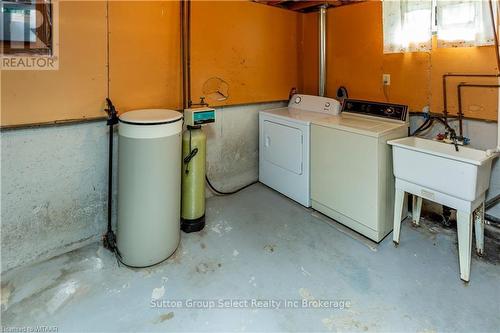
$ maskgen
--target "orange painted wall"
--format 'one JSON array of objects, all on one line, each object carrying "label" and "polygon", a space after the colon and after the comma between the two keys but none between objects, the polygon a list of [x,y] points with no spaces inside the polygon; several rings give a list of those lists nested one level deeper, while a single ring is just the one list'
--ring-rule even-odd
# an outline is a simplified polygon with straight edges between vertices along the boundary
[{"label": "orange painted wall", "polygon": [[62,1],[60,5],[60,52],[60,65],[58,71],[2,71],[2,125],[15,125],[104,116],[104,102],[108,89],[111,97],[120,112],[138,108],[150,108],[161,107],[179,109],[181,104],[180,26],[179,1],[113,1],[109,3],[109,85],[108,78],[106,1]]},{"label": "orange painted wall", "polygon": [[[432,93],[431,106],[434,110],[442,111],[442,84],[441,75],[447,72],[458,72],[489,73],[494,74],[498,71],[495,58],[495,49],[492,45],[487,47],[455,48],[438,49],[436,46],[432,52],[431,73],[432,81],[431,79],[430,89]],[[465,115],[474,118],[483,118],[493,120],[497,120],[497,111],[498,89],[470,89],[464,90],[463,103]],[[497,84],[497,78],[450,78],[448,86],[448,108],[451,113],[457,113],[457,99],[456,86],[459,82],[464,81],[472,83],[484,83]]]},{"label": "orange painted wall", "polygon": [[[246,1],[222,2],[194,1],[192,5],[192,97],[195,102],[201,96],[203,83],[210,77],[221,77],[229,83],[229,100],[218,104],[228,105],[286,99],[290,88],[297,85],[301,92],[317,94],[317,14],[301,14]],[[352,98],[385,100],[381,78],[383,73],[391,73],[391,86],[385,91],[390,102],[409,104],[412,110],[421,110],[423,106],[430,105],[433,112],[442,112],[441,75],[445,72],[481,72],[492,73],[497,71],[493,47],[442,49],[435,48],[429,53],[382,54],[382,10],[380,1],[373,1],[328,10],[327,81],[327,94],[333,97],[338,86],[346,85]],[[1,125],[9,125],[103,116],[104,99],[107,93],[106,2],[72,1],[60,4],[60,69],[56,71],[2,71],[1,76]],[[109,3],[110,53],[110,94],[121,111],[137,108],[161,107],[181,108],[181,83],[179,37],[179,3],[175,1],[114,1]],[[470,90],[464,94],[464,113],[470,117],[496,119],[497,90]],[[456,80],[451,80],[449,91],[449,111],[456,112]],[[494,84],[494,79],[480,81]]]},{"label": "orange painted wall", "polygon": [[192,39],[191,43],[192,101],[196,103],[203,94],[203,85],[210,77],[220,77],[229,84],[229,98],[224,102],[208,101],[211,105],[228,105],[288,99],[290,88],[298,86],[298,71],[300,14],[286,10],[246,1],[192,1]]},{"label": "orange painted wall", "polygon": [[61,2],[59,8],[60,33],[59,38],[59,70],[39,71],[1,71],[1,125],[8,125],[20,124],[102,116],[107,83],[106,66],[106,3],[101,1],[78,1],[74,2]]},{"label": "orange painted wall", "polygon": [[[103,116],[104,100],[109,88],[110,96],[120,112],[132,109],[161,107],[181,109],[181,95],[180,18],[179,1],[109,1],[109,85],[107,78],[107,40],[106,1],[62,1],[60,8],[60,68],[56,71],[1,71],[1,126],[58,121]],[[230,98],[221,104],[228,105],[287,99],[290,88],[298,85],[298,74],[300,14],[247,1],[213,2],[192,1],[192,95],[195,102],[201,94],[202,84],[210,77],[220,76],[230,84]]]},{"label": "orange painted wall", "polygon": [[109,14],[110,36],[109,40],[110,60],[110,95],[120,112],[141,108],[163,108],[180,109],[182,105],[182,85],[180,41],[180,7],[178,1],[111,1],[109,5]]},{"label": "orange painted wall", "polygon": [[[444,49],[438,49],[435,40],[431,53],[421,53],[383,54],[382,13],[382,5],[380,1],[370,1],[327,10],[327,96],[335,96],[336,90],[340,85],[346,86],[352,98],[379,100],[386,100],[382,83],[382,73],[391,74],[391,84],[385,91],[390,102],[408,104],[413,111],[420,111],[425,105],[430,105],[432,112],[442,112],[442,74],[446,72],[470,72],[493,73],[497,70],[493,46],[483,47]],[[497,110],[497,93],[495,89],[469,90],[464,95],[464,111],[466,116],[496,120]],[[317,82],[317,64],[304,62],[301,86],[305,93],[317,93],[313,82]],[[450,80],[449,95],[449,110],[452,114],[457,111],[456,100],[456,80]],[[302,29],[302,40],[317,39],[317,29]],[[317,27],[316,14],[306,14],[308,23]],[[317,58],[317,46],[303,51],[313,58]],[[494,84],[494,80],[482,79],[481,82]],[[468,78],[467,82],[479,82]]]},{"label": "orange painted wall", "polygon": [[300,47],[299,54],[300,58],[299,75],[299,92],[305,92],[316,95],[318,92],[318,66],[319,62],[317,49],[319,41],[318,36],[318,13],[311,13],[309,14],[302,14],[300,21]]}]

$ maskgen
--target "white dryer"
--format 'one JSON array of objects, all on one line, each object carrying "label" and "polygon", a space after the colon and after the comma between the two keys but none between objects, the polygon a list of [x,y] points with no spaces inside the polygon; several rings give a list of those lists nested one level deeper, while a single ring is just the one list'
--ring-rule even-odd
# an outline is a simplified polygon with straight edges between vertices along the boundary
[{"label": "white dryer", "polygon": [[340,111],[340,105],[338,101],[330,98],[297,94],[292,97],[287,107],[261,111],[259,115],[259,181],[307,207],[311,207],[310,196],[310,126],[311,122],[338,115]]}]

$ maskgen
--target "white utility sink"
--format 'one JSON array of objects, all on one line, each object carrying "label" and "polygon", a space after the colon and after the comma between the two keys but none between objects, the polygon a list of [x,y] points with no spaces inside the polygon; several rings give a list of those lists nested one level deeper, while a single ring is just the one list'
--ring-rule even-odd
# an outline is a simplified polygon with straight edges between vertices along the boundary
[{"label": "white utility sink", "polygon": [[484,226],[484,207],[485,193],[489,186],[492,161],[496,156],[489,156],[483,151],[462,146],[456,151],[454,145],[416,137],[408,137],[387,142],[393,146],[393,169],[396,180],[395,185],[396,189],[393,239],[395,244],[399,244],[399,237],[402,211],[405,192],[413,194],[416,198],[414,208],[414,223],[418,223],[423,198],[448,206],[457,210],[457,225],[460,261],[460,275],[463,281],[469,281],[470,267],[470,258],[472,239],[472,223],[474,218],[476,230],[476,247],[479,254],[483,252]]},{"label": "white utility sink", "polygon": [[[474,201],[486,192],[489,186],[491,170],[492,156],[487,156],[485,151],[459,146],[459,151],[457,152],[454,145],[416,137],[408,137],[387,142],[393,146],[393,165],[395,177],[427,188],[445,194],[468,201]],[[430,200],[434,199],[432,192],[423,192],[421,196]]]}]

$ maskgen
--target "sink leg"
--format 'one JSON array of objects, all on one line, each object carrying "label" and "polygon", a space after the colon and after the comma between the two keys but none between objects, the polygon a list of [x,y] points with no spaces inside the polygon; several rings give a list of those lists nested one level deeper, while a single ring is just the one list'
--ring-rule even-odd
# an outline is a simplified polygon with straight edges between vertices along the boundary
[{"label": "sink leg", "polygon": [[484,201],[483,203],[474,213],[475,232],[476,248],[476,253],[480,256],[482,256],[484,252],[484,222],[485,206]]},{"label": "sink leg", "polygon": [[457,225],[458,241],[459,253],[460,275],[461,279],[466,282],[469,282],[470,274],[471,255],[472,239],[472,220],[473,214],[460,211],[457,211]]},{"label": "sink leg", "polygon": [[419,226],[419,222],[421,213],[422,202],[422,198],[415,195],[413,195],[413,204],[412,217],[413,223],[415,226]]},{"label": "sink leg", "polygon": [[403,190],[396,188],[395,194],[394,215],[393,237],[393,241],[396,246],[399,244],[400,235],[400,231],[402,216],[402,215],[405,193]]}]

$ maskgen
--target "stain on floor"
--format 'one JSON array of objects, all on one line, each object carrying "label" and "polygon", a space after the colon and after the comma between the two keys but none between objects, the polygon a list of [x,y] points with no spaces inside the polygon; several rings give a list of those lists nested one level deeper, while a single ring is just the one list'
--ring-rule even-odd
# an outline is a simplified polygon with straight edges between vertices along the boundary
[{"label": "stain on floor", "polygon": [[264,250],[270,253],[274,252],[275,250],[276,245],[270,244],[268,244],[264,246]]},{"label": "stain on floor", "polygon": [[[402,226],[400,247],[395,248],[390,237],[375,245],[376,252],[359,240],[326,224],[308,210],[264,186],[257,184],[233,196],[210,198],[207,202],[207,225],[203,232],[182,235],[181,245],[168,260],[147,269],[131,269],[118,264],[112,254],[96,243],[50,260],[2,273],[2,326],[56,326],[60,332],[71,331],[144,332],[161,330],[163,324],[171,331],[204,331],[209,332],[232,331],[420,331],[497,332],[500,325],[498,310],[500,306],[500,266],[489,260],[490,248],[486,240],[486,257],[472,257],[471,281],[466,288],[459,278],[456,233],[453,229],[443,230],[423,222],[421,228],[413,228],[406,220]],[[343,308],[220,308],[200,309],[189,307],[188,300],[222,300],[293,300],[297,301],[346,300],[351,306]]]},{"label": "stain on floor", "polygon": [[174,318],[174,312],[169,312],[164,314],[163,314],[159,316],[157,320],[155,322],[156,324],[164,322],[169,320],[173,318]]}]

